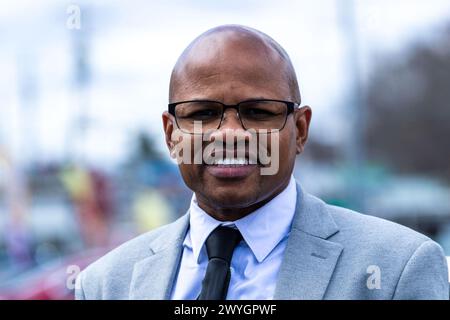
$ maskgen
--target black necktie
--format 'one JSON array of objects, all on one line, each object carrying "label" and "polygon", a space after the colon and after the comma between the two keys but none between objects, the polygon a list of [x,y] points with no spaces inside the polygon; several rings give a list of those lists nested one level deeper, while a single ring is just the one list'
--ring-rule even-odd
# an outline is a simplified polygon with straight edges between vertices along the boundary
[{"label": "black necktie", "polygon": [[206,247],[209,260],[205,276],[202,282],[202,290],[197,300],[223,300],[226,298],[230,277],[230,262],[235,248],[242,238],[239,230],[228,227],[219,226],[210,234],[206,241]]}]

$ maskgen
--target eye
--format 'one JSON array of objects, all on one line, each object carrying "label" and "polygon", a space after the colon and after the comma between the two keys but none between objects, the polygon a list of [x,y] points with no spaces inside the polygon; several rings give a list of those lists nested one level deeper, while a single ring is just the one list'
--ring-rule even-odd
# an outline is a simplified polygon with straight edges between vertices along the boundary
[{"label": "eye", "polygon": [[190,118],[196,120],[205,120],[214,119],[218,117],[220,117],[220,115],[218,111],[214,109],[203,109],[191,113],[187,116]]},{"label": "eye", "polygon": [[273,113],[267,110],[262,109],[258,108],[250,108],[248,111],[249,114],[258,115],[273,115]]},{"label": "eye", "polygon": [[254,107],[250,107],[243,110],[242,109],[242,114],[247,117],[249,117],[255,119],[263,119],[275,116],[276,114],[269,110],[262,108]]}]

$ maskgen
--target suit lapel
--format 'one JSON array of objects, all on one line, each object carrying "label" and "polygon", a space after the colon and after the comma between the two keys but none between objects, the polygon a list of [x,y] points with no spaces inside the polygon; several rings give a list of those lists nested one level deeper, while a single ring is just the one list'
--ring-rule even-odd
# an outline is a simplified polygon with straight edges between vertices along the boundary
[{"label": "suit lapel", "polygon": [[343,248],[340,244],[327,240],[331,236],[338,232],[338,228],[328,211],[324,202],[302,191],[301,187],[297,184],[297,198],[296,211],[288,241],[285,251],[275,290],[274,299],[305,299],[309,300],[322,299],[325,293],[337,262],[339,258]]},{"label": "suit lapel", "polygon": [[189,214],[186,214],[162,231],[160,236],[150,244],[149,252],[149,256],[136,263],[134,267],[130,288],[130,299],[140,300],[151,299],[170,299],[171,290],[180,264],[183,246],[182,246],[189,223]]}]

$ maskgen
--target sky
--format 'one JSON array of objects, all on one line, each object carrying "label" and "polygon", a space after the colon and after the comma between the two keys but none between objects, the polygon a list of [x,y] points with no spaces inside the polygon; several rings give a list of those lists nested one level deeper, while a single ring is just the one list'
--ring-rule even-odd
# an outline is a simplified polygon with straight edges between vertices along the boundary
[{"label": "sky", "polygon": [[[247,25],[267,33],[282,45],[290,55],[298,76],[304,104],[310,105],[313,109],[312,138],[331,144],[341,144],[351,131],[344,116],[353,110],[348,105],[353,74],[349,71],[356,62],[363,84],[383,56],[405,54],[414,42],[431,40],[450,20],[450,1],[436,0],[423,1],[415,0],[368,0],[360,1],[340,0],[296,0],[261,1],[251,0],[205,1],[143,1],[113,1],[7,0],[0,5],[0,146],[20,163],[56,161],[69,157],[93,163],[114,166],[126,157],[135,134],[142,130],[154,136],[159,147],[163,149],[161,114],[166,108],[170,72],[179,54],[199,34],[212,27],[222,24],[234,23]],[[90,75],[88,84],[82,89],[74,82],[75,58],[74,41],[81,33],[86,36]],[[67,28],[68,9],[71,4],[80,7],[80,30]],[[353,37],[344,23],[351,17],[352,7],[355,20]],[[80,118],[86,119],[83,131],[77,123]],[[352,47],[357,49],[356,59],[352,52]]]}]

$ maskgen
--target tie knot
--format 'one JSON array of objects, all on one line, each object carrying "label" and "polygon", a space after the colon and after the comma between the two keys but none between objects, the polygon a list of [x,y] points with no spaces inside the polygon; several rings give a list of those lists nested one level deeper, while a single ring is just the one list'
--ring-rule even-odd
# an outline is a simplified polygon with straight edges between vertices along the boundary
[{"label": "tie knot", "polygon": [[215,258],[219,258],[224,260],[230,263],[234,250],[242,238],[242,236],[238,229],[233,228],[229,227],[219,226],[215,230],[211,232],[206,241],[206,247],[209,260]]}]

